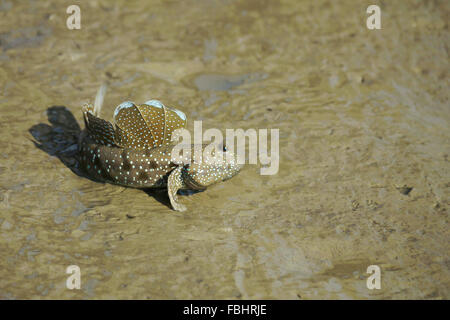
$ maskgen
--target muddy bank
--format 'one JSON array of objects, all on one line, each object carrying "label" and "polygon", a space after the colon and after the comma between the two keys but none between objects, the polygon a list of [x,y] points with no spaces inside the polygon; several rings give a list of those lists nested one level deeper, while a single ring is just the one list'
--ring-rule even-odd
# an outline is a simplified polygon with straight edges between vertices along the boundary
[{"label": "muddy bank", "polygon": [[[450,144],[448,25],[449,4],[445,1],[423,2],[378,2],[382,10],[382,30],[368,30],[365,24],[367,3],[360,1],[193,1],[175,3],[94,1],[81,5],[81,30],[67,30],[67,3],[44,1],[22,4],[4,0],[0,5],[0,253],[0,299],[46,299],[59,298],[218,299],[222,298],[305,299],[329,298],[344,299],[448,299],[450,279],[448,215],[450,176],[448,152]],[[110,119],[116,105],[127,100],[141,102],[156,98],[187,113],[190,128],[194,120],[203,120],[203,128],[278,128],[280,132],[280,167],[277,175],[261,177],[258,166],[248,165],[238,176],[207,191],[180,197],[189,210],[183,214],[171,211],[165,193],[143,191],[92,182],[76,170],[76,135],[82,125],[81,104],[93,98],[102,80],[109,83],[104,116]],[[67,290],[65,268],[74,264],[81,268],[82,290]],[[382,269],[382,290],[368,290],[366,268],[375,264]]]}]

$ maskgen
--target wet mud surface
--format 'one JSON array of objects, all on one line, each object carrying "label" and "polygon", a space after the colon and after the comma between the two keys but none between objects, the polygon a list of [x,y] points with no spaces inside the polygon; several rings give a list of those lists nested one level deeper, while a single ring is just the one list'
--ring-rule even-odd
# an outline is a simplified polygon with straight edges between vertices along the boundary
[{"label": "wet mud surface", "polygon": [[[449,39],[448,20],[450,7],[447,1],[375,1],[382,8],[382,31],[366,29],[366,1],[197,1],[175,2],[92,1],[81,4],[81,30],[66,29],[67,7],[73,3],[62,1],[0,2],[0,258],[0,299],[8,299],[374,299],[449,299],[450,277],[448,214],[450,179]],[[94,99],[98,87],[105,81],[109,84],[103,116],[110,120],[115,106],[128,99],[139,103],[155,98],[186,113],[191,130],[193,120],[203,120],[203,128],[279,128],[280,164],[278,175],[260,176],[258,165],[248,165],[237,177],[202,192],[179,196],[188,209],[185,213],[172,212],[165,191],[144,191],[93,182],[77,170],[77,138],[82,124],[81,105]],[[81,267],[81,290],[67,290],[65,270],[70,264]],[[382,289],[369,291],[366,286],[368,265],[381,267]]]}]

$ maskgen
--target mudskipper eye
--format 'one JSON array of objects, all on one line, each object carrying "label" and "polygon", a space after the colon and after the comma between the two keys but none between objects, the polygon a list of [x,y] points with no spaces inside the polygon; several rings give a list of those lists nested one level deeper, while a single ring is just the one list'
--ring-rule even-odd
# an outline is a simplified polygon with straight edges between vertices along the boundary
[{"label": "mudskipper eye", "polygon": [[223,152],[226,152],[227,150],[227,148],[224,144],[223,146]]}]

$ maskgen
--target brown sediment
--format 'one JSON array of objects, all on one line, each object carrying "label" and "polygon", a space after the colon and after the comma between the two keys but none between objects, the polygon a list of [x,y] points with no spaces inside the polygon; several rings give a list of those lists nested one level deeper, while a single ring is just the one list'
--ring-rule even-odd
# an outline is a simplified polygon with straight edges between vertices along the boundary
[{"label": "brown sediment", "polygon": [[[365,25],[367,2],[363,1],[258,1],[212,1],[194,0],[175,4],[119,1],[100,5],[113,11],[82,6],[82,30],[67,30],[65,22],[65,5],[54,2],[15,3],[2,11],[0,43],[0,251],[0,299],[87,298],[216,299],[220,298],[307,299],[327,298],[382,299],[449,299],[450,293],[448,206],[450,173],[448,160],[450,117],[448,110],[449,63],[448,56],[448,1],[418,2],[401,1],[379,2],[382,12],[382,30],[368,30]],[[190,211],[176,214],[163,204],[168,195],[91,182],[77,171],[76,144],[79,130],[72,117],[82,124],[81,105],[93,97],[106,76],[110,82],[101,117],[111,120],[114,109],[121,101],[158,99],[185,112],[190,121],[204,119],[203,128],[280,128],[280,169],[275,176],[260,176],[257,167],[249,165],[241,174],[224,184],[185,198]],[[82,290],[66,290],[67,266],[77,264],[82,271]],[[366,270],[371,263],[381,266],[382,290],[367,290]],[[33,30],[46,30],[36,36]]]}]

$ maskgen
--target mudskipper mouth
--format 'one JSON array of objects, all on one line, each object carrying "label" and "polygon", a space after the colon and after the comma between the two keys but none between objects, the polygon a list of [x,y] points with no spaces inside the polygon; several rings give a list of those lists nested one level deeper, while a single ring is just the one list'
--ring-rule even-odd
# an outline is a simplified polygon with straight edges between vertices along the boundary
[{"label": "mudskipper mouth", "polygon": [[192,178],[187,172],[184,172],[184,181],[186,185],[190,188],[194,189],[195,190],[200,190],[198,191],[206,190],[206,187],[200,184],[194,180]]}]

